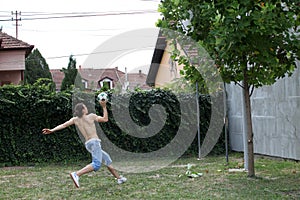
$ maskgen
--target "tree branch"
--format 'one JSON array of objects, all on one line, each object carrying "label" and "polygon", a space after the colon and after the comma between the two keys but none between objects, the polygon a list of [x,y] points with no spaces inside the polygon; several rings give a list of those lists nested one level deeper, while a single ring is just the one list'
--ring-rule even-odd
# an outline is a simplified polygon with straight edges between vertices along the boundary
[{"label": "tree branch", "polygon": [[236,82],[234,83],[238,85],[242,88],[245,89],[243,85],[238,82]]},{"label": "tree branch", "polygon": [[249,96],[251,97],[254,91],[254,85],[252,85],[250,86],[251,90]]}]

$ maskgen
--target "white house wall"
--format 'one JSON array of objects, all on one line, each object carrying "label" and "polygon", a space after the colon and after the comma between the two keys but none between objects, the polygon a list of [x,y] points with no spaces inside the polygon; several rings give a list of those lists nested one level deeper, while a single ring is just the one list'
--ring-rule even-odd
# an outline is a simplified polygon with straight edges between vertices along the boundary
[{"label": "white house wall", "polygon": [[[265,86],[254,90],[254,92],[251,98],[252,108],[253,131],[254,135],[254,152],[260,154],[293,159],[300,160],[300,72],[298,67],[291,77],[287,77],[279,80],[271,86]],[[242,89],[238,86],[234,84],[227,84],[226,86],[228,99],[227,98],[229,125],[229,135],[231,148],[236,151],[244,151],[243,138],[243,114],[242,93]],[[300,67],[299,62],[298,65]]]}]

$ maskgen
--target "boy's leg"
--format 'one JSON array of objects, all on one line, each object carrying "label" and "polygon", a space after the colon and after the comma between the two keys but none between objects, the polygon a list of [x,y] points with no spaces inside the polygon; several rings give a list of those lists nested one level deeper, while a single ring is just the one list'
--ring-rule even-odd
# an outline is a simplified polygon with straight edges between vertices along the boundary
[{"label": "boy's leg", "polygon": [[110,174],[113,174],[116,179],[117,177],[117,183],[120,184],[125,183],[127,180],[127,178],[119,176],[119,175],[116,170],[111,166],[113,165],[109,165],[108,167],[107,165],[108,170],[112,173]]},{"label": "boy's leg", "polygon": [[86,149],[91,153],[92,157],[92,163],[79,170],[76,172],[72,172],[70,175],[74,182],[77,188],[79,187],[79,177],[83,175],[84,174],[94,171],[98,171],[100,169],[102,162],[101,164],[102,158],[102,151],[100,141],[92,141],[86,144]]},{"label": "boy's leg", "polygon": [[110,158],[109,154],[102,150],[102,156],[104,157],[102,157],[105,162],[105,163],[107,167],[107,168],[113,176],[117,179],[117,183],[120,184],[124,183],[128,180],[124,177],[121,177],[111,164],[112,162],[111,158]]},{"label": "boy's leg", "polygon": [[107,168],[110,172],[115,178],[120,179],[120,177],[116,170],[114,169],[112,165],[108,165],[110,166],[107,166]]},{"label": "boy's leg", "polygon": [[104,160],[107,167],[107,168],[110,172],[115,178],[119,179],[120,177],[116,170],[114,169],[112,165],[111,166],[112,161],[108,153],[102,150],[102,159]]},{"label": "boy's leg", "polygon": [[94,171],[94,169],[92,165],[90,164],[81,169],[76,172],[76,173],[79,177],[84,174]]},{"label": "boy's leg", "polygon": [[71,177],[76,187],[79,188],[80,186],[79,181],[79,177],[84,174],[89,172],[93,171],[94,168],[93,167],[90,163],[89,165],[88,165],[80,170],[79,171],[70,173],[70,177]]},{"label": "boy's leg", "polygon": [[76,172],[78,176],[80,176],[87,173],[94,171],[98,171],[100,169],[102,162],[101,164],[102,158],[102,152],[101,145],[100,141],[91,141],[90,143],[86,144],[86,149],[91,153],[92,159],[92,163],[89,164],[80,170]]}]

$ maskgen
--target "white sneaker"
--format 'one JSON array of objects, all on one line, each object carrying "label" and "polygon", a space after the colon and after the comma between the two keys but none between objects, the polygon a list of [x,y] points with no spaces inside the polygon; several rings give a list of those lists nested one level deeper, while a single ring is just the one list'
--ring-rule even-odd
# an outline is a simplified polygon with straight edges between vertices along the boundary
[{"label": "white sneaker", "polygon": [[120,184],[125,183],[127,180],[127,178],[121,176],[118,180],[117,178],[117,183]]},{"label": "white sneaker", "polygon": [[72,172],[71,174],[70,172],[70,175],[76,187],[79,188],[80,187],[79,182],[79,176],[77,176],[76,172]]}]

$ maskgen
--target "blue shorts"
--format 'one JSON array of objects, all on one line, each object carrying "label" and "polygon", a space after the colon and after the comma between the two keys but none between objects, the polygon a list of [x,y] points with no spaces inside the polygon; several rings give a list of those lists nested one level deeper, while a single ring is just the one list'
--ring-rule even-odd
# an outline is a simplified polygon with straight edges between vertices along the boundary
[{"label": "blue shorts", "polygon": [[92,161],[91,165],[93,166],[94,170],[94,171],[98,171],[100,168],[102,164],[102,160],[106,166],[109,166],[112,162],[111,158],[110,158],[109,154],[102,150],[101,145],[101,140],[97,138],[93,138],[85,142],[85,146],[87,150],[91,153],[92,157]]}]

